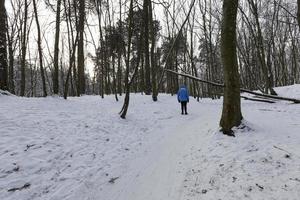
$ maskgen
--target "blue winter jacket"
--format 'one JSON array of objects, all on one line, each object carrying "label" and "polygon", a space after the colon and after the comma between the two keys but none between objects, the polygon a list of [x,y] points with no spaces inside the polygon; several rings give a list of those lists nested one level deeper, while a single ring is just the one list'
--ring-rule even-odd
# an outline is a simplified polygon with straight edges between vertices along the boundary
[{"label": "blue winter jacket", "polygon": [[187,88],[185,86],[181,86],[179,90],[178,89],[177,97],[179,102],[185,102],[183,101],[189,102],[189,94]]}]

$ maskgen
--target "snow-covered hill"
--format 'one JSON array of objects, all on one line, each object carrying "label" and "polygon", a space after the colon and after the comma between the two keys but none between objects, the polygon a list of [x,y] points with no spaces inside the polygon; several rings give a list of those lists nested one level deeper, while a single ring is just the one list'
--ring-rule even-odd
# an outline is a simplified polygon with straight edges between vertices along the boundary
[{"label": "snow-covered hill", "polygon": [[300,99],[300,84],[296,84],[294,85],[283,87],[281,87],[275,88],[276,91],[279,95],[288,97]]},{"label": "snow-covered hill", "polygon": [[[115,102],[113,97],[108,97],[103,100],[97,96],[87,96],[65,100],[55,97],[29,99],[12,96],[0,95],[0,200],[83,200],[87,199],[104,200],[144,200],[253,199],[300,199],[300,105],[281,102],[270,104],[242,100],[243,116],[248,127],[237,131],[237,138],[229,138],[218,132],[218,124],[221,113],[222,101],[205,99],[198,102],[192,99],[188,107],[190,115],[184,116],[180,115],[179,105],[174,97],[160,94],[158,103],[152,102],[150,96],[132,95],[129,112],[126,120],[119,119],[118,114],[123,102]],[[276,89],[280,95],[300,98],[300,85]]]}]

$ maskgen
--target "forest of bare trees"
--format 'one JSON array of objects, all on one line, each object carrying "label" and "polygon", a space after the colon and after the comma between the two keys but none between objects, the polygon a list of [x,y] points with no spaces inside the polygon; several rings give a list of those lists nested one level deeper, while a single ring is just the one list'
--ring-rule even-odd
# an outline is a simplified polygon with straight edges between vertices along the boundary
[{"label": "forest of bare trees", "polygon": [[[224,108],[227,102],[234,102],[232,98],[237,99],[234,106],[224,110],[221,122],[227,130],[241,121],[239,89],[258,90],[266,94],[277,95],[273,87],[300,83],[299,38],[300,13],[299,8],[300,1],[278,0],[223,0],[187,0],[88,0],[84,1],[72,0],[0,0],[0,88],[19,96],[34,97],[44,97],[48,95],[75,96],[86,94],[100,95],[103,99],[106,95],[113,94],[118,102],[118,96],[126,94],[121,116],[126,116],[130,92],[152,95],[152,100],[157,101],[159,93],[175,94],[180,84],[186,84],[195,98],[209,97],[214,99],[225,95]],[[171,73],[166,70],[186,74],[219,84],[225,84],[225,91],[221,88]],[[229,109],[238,114],[228,121],[227,112],[231,113]]]}]

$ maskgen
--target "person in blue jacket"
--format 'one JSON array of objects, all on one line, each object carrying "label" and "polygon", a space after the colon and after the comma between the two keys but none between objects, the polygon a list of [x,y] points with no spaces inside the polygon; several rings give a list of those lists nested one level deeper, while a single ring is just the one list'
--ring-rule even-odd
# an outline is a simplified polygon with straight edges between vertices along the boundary
[{"label": "person in blue jacket", "polygon": [[177,95],[178,102],[181,103],[181,107],[182,113],[180,114],[184,115],[183,114],[187,115],[188,114],[187,111],[187,104],[189,101],[189,93],[186,87],[187,86],[182,85],[179,89]]}]

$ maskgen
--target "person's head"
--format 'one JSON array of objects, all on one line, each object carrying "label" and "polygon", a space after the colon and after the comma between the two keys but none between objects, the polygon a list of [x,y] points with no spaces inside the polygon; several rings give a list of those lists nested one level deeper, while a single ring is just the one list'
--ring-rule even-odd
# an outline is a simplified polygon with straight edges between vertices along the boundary
[{"label": "person's head", "polygon": [[185,88],[187,87],[183,84],[179,87],[181,88]]}]

